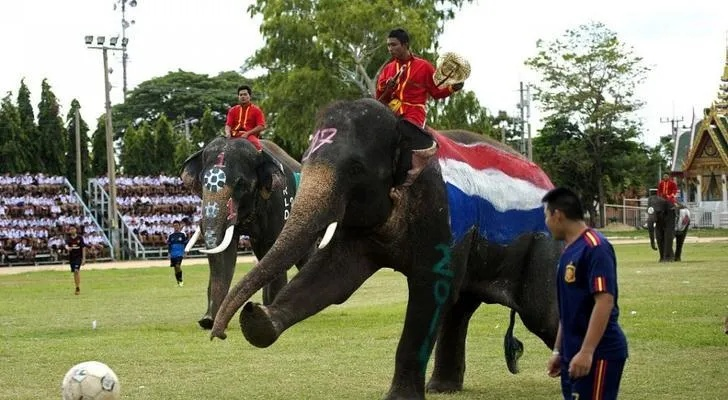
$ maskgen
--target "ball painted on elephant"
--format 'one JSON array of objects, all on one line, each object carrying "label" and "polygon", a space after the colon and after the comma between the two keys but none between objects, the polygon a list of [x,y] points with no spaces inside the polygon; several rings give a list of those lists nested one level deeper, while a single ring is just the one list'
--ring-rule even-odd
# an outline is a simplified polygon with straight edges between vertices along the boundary
[{"label": "ball painted on elephant", "polygon": [[206,172],[204,176],[204,183],[205,189],[211,192],[218,192],[225,186],[226,182],[226,175],[224,171],[218,167],[214,167]]}]

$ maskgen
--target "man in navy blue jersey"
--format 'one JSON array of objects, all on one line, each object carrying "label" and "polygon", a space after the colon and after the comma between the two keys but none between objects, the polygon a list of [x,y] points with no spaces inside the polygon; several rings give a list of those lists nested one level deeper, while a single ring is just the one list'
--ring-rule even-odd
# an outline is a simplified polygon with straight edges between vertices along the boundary
[{"label": "man in navy blue jersey", "polygon": [[173,226],[174,232],[170,234],[167,241],[170,261],[170,267],[174,267],[176,281],[179,287],[183,287],[183,276],[181,268],[181,264],[184,254],[185,247],[188,241],[187,237],[181,230],[179,221],[174,221]]},{"label": "man in navy blue jersey", "polygon": [[577,195],[571,190],[564,188],[556,188],[546,194],[542,199],[545,204],[545,222],[555,239],[564,241],[565,247],[559,261],[557,272],[557,289],[560,317],[560,322],[554,350],[547,366],[548,374],[553,377],[561,376],[562,392],[565,400],[601,400],[616,399],[623,370],[628,354],[626,338],[619,324],[618,292],[615,253],[612,246],[601,233],[589,228],[583,220],[583,207]]}]

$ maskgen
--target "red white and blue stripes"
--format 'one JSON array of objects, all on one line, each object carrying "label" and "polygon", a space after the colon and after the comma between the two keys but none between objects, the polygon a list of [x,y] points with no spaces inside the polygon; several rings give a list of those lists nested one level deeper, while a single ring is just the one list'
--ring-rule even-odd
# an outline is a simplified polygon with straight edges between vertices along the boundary
[{"label": "red white and blue stripes", "polygon": [[448,192],[451,228],[454,241],[458,243],[471,228],[475,227],[483,238],[499,244],[507,244],[520,235],[529,232],[547,232],[541,200],[544,194],[553,187],[551,181],[537,165],[515,154],[505,151],[487,143],[463,144],[454,142],[444,136],[437,134],[439,163]]}]

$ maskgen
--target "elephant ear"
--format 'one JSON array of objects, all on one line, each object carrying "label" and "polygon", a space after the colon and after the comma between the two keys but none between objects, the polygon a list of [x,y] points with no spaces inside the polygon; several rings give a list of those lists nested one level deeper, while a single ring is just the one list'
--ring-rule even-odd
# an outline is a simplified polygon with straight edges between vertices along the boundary
[{"label": "elephant ear", "polygon": [[201,196],[202,192],[201,171],[202,173],[202,156],[203,150],[199,150],[188,157],[183,164],[180,175],[184,185],[190,188]]},{"label": "elephant ear", "polygon": [[263,199],[268,199],[273,191],[279,190],[283,188],[285,180],[285,172],[282,165],[270,154],[264,149],[260,154],[256,170],[258,181],[257,186]]}]

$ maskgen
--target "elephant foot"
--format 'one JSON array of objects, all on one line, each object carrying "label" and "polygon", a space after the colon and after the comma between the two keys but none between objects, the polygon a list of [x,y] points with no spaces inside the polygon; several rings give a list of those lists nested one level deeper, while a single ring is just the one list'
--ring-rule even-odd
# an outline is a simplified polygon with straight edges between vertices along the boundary
[{"label": "elephant foot", "polygon": [[200,327],[206,330],[211,330],[215,321],[209,316],[205,316],[199,320],[198,323]]},{"label": "elephant foot", "polygon": [[681,258],[675,258],[674,261],[677,262],[681,262]]},{"label": "elephant foot", "polygon": [[426,385],[426,393],[453,393],[461,391],[463,387],[462,381],[458,382],[454,381],[449,381],[432,378]]},{"label": "elephant foot", "polygon": [[266,307],[256,303],[248,302],[243,308],[240,314],[240,324],[243,335],[249,343],[257,347],[262,348],[268,347],[276,341],[279,335]]}]

